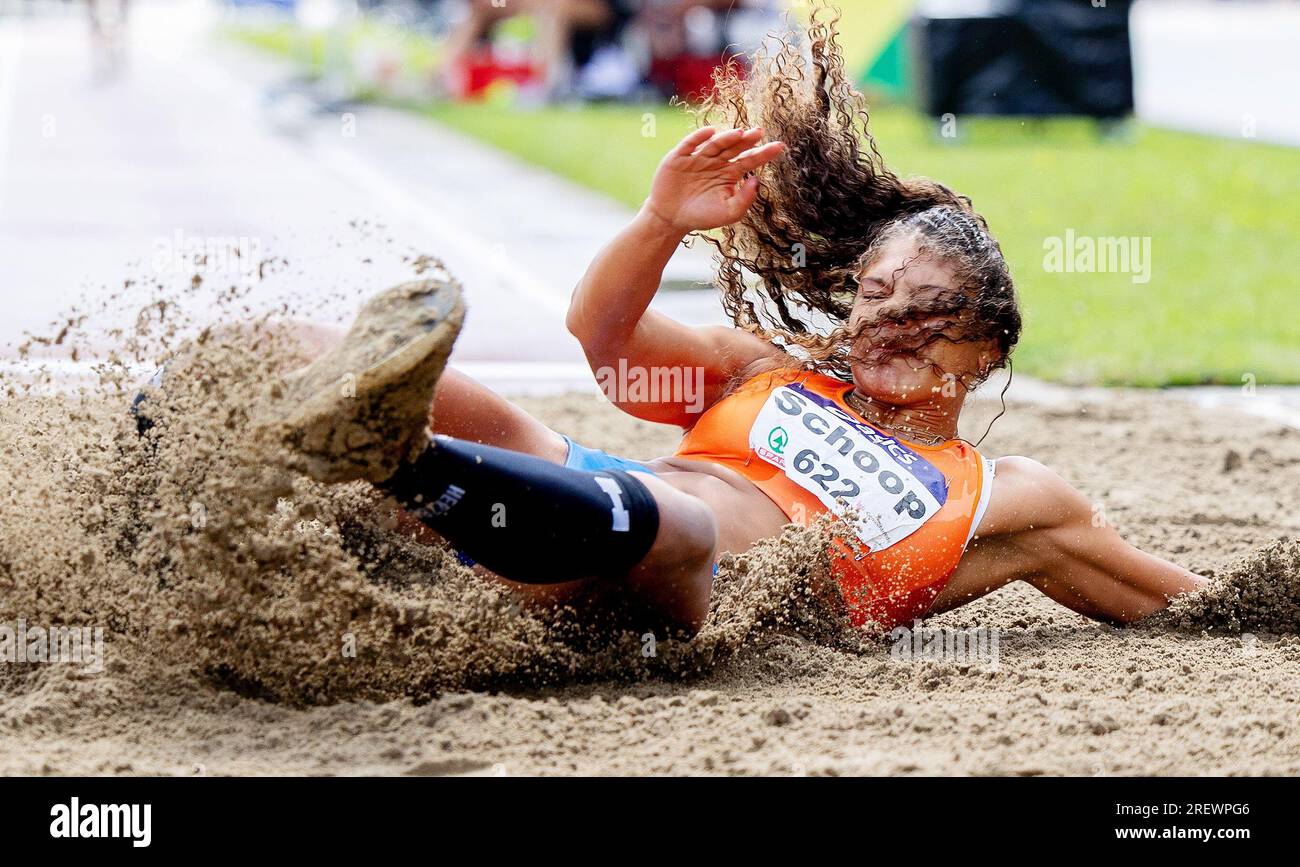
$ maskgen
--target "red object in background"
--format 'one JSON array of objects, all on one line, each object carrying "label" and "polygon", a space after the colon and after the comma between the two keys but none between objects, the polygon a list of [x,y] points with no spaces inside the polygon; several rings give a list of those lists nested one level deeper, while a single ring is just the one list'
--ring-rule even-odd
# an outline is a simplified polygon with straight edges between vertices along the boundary
[{"label": "red object in background", "polygon": [[525,85],[538,80],[537,70],[530,64],[525,62],[513,63],[504,63],[497,60],[490,51],[475,53],[452,69],[452,88],[455,98],[463,100],[472,100],[480,98],[485,90],[497,81],[508,81],[518,85]]},{"label": "red object in background", "polygon": [[[649,80],[658,87],[685,100],[692,101],[700,99],[713,90],[713,71],[723,65],[716,55],[706,56],[684,54],[669,58],[657,58],[652,60],[649,73]],[[735,60],[738,64],[742,63],[739,58]]]}]

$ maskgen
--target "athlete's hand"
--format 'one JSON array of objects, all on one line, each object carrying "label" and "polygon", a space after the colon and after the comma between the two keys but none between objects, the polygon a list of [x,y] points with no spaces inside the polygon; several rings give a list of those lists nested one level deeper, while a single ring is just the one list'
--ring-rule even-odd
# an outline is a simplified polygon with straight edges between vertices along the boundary
[{"label": "athlete's hand", "polygon": [[751,173],[780,156],[786,148],[782,142],[759,143],[763,135],[762,128],[718,130],[704,126],[685,137],[661,162],[655,174],[646,207],[657,217],[682,233],[719,227],[739,220],[755,200],[759,179]]}]

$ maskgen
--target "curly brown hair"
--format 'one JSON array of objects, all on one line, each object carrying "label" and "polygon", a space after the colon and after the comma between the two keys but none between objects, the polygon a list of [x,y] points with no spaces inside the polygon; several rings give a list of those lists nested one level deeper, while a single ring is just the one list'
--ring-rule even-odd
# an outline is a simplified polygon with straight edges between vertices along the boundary
[{"label": "curly brown hair", "polygon": [[[892,238],[913,235],[922,254],[933,254],[952,267],[956,285],[926,311],[912,310],[889,317],[893,322],[918,314],[952,314],[952,321],[934,329],[929,339],[991,339],[1001,348],[1001,358],[977,379],[1006,362],[1020,335],[1021,319],[1015,291],[1002,251],[968,198],[935,181],[923,178],[899,178],[886,167],[869,129],[866,99],[849,83],[837,37],[838,10],[814,1],[804,40],[792,31],[779,38],[775,52],[759,49],[747,70],[730,63],[715,74],[715,87],[695,110],[698,123],[735,127],[763,126],[768,138],[786,143],[788,153],[760,170],[756,202],[742,219],[705,238],[717,248],[719,286],[724,308],[737,326],[791,349],[801,348],[809,366],[848,381],[854,352],[864,334],[883,323],[878,319],[848,326],[861,272]],[[830,331],[807,321],[809,312],[830,320]]]}]

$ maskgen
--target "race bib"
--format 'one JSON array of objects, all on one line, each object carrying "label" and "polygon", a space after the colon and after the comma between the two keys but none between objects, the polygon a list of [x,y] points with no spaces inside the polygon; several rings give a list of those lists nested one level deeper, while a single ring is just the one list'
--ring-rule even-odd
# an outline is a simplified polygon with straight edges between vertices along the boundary
[{"label": "race bib", "polygon": [[904,539],[924,525],[947,501],[947,480],[937,468],[896,439],[855,419],[832,401],[795,384],[776,388],[769,396],[749,433],[749,446],[763,460],[782,469],[788,478],[817,497],[830,511],[854,523],[858,537],[870,552],[882,551]]}]

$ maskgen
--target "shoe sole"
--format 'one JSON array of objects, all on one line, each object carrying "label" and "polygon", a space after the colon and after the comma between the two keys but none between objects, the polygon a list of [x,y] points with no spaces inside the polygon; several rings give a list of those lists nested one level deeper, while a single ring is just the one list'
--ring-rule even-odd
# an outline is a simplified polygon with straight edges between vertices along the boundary
[{"label": "shoe sole", "polygon": [[375,297],[364,306],[341,343],[305,369],[286,378],[282,414],[273,424],[307,473],[320,481],[337,482],[362,478],[376,482],[388,477],[404,459],[420,448],[426,439],[434,391],[463,322],[464,308],[459,285],[449,276],[405,283]]}]

